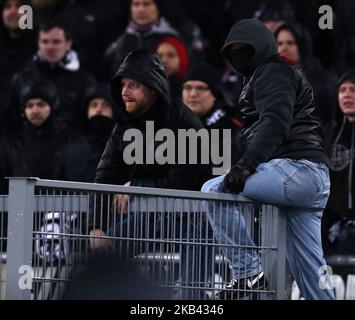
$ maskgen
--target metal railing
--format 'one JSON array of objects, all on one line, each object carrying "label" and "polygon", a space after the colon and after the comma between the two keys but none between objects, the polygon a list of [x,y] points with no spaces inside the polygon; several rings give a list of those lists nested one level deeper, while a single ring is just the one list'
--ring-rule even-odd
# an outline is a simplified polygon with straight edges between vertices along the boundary
[{"label": "metal railing", "polygon": [[[228,299],[230,291],[225,288],[231,277],[229,263],[224,252],[234,249],[240,257],[254,256],[267,279],[258,289],[239,287],[233,291],[231,299],[285,299],[285,268],[286,218],[276,207],[265,204],[258,204],[240,196],[165,189],[160,189],[42,180],[34,178],[9,178],[9,197],[0,196],[0,221],[3,227],[7,218],[7,235],[0,229],[0,270],[2,290],[1,299],[59,299],[67,296],[73,278],[89,264],[92,253],[116,255],[121,259],[132,261],[138,266],[139,274],[164,290],[164,298],[179,299]],[[228,212],[239,211],[254,245],[218,243],[208,220],[225,207],[229,208]],[[104,233],[92,233],[91,230],[100,230]],[[124,293],[114,296],[125,298]],[[127,287],[138,285],[133,282]]]}]

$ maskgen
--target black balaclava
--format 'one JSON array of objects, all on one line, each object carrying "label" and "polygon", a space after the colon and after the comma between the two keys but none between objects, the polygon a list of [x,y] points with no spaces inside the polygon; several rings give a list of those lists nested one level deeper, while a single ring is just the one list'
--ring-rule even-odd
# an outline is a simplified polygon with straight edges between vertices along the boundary
[{"label": "black balaclava", "polygon": [[100,137],[107,137],[111,132],[115,123],[113,119],[109,117],[101,115],[98,115],[94,116],[88,120],[89,126],[89,131]]},{"label": "black balaclava", "polygon": [[231,49],[229,53],[230,61],[234,68],[240,73],[245,75],[249,75],[252,71],[251,60],[255,54],[255,51],[253,47],[249,45],[245,45],[247,46],[235,50]]},{"label": "black balaclava", "polygon": [[110,87],[108,83],[103,82],[97,83],[87,89],[84,95],[84,108],[83,117],[87,119],[88,108],[90,101],[96,98],[106,99],[110,104],[112,108],[113,118],[110,118],[106,116],[97,115],[87,120],[88,128],[89,132],[100,137],[104,137],[110,134],[112,130],[116,120],[117,116],[117,107],[115,103],[111,97]]}]

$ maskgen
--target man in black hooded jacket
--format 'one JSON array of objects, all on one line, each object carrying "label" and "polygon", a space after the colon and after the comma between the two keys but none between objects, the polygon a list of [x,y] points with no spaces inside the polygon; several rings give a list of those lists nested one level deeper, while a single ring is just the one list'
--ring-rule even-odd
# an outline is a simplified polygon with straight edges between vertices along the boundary
[{"label": "man in black hooded jacket", "polygon": [[[237,71],[245,76],[247,81],[240,96],[239,105],[244,126],[240,137],[246,151],[237,163],[232,167],[227,175],[210,180],[201,189],[206,192],[220,192],[239,193],[258,202],[272,204],[282,207],[287,216],[287,256],[292,273],[305,299],[334,299],[334,294],[327,276],[321,241],[321,217],[329,196],[330,184],[327,164],[328,160],[324,150],[319,121],[314,117],[313,93],[312,88],[300,69],[290,60],[277,54],[277,46],[272,32],[256,19],[246,19],[235,24],[227,37],[222,52]],[[262,289],[267,285],[260,262],[258,250],[227,250],[227,254],[232,272],[232,280],[227,289],[241,289],[245,292],[234,292],[234,297],[240,297],[248,291]],[[219,242],[235,245],[254,246],[253,242],[246,230],[246,224],[238,209],[234,210],[224,207],[220,211],[209,216],[210,223]],[[233,290],[228,290],[222,298],[233,294]],[[228,221],[221,225],[221,216]]]},{"label": "man in black hooded jacket", "polygon": [[[145,50],[137,50],[129,54],[121,65],[116,75],[111,82],[111,95],[119,107],[118,122],[109,140],[97,169],[96,178],[96,183],[124,184],[130,181],[130,185],[134,186],[181,189],[186,190],[198,190],[207,177],[205,168],[198,165],[172,165],[168,164],[162,165],[157,163],[147,164],[148,160],[141,164],[127,165],[123,158],[124,151],[128,144],[122,137],[126,129],[135,128],[142,131],[145,137],[146,121],[154,121],[155,132],[161,128],[167,128],[175,132],[179,129],[199,129],[204,128],[198,117],[178,101],[172,101],[167,77],[161,61],[158,56]],[[145,98],[141,101],[130,93],[139,85],[150,98]]]},{"label": "man in black hooded jacket", "polygon": [[[111,82],[111,95],[119,108],[118,117],[118,122],[113,131],[97,168],[95,182],[109,184],[119,184],[127,186],[133,186],[190,190],[199,190],[203,184],[210,176],[210,165],[171,163],[161,164],[157,161],[158,147],[161,143],[155,143],[146,139],[148,135],[146,128],[147,123],[153,121],[155,131],[163,128],[172,130],[177,138],[177,129],[193,129],[198,130],[204,127],[196,115],[180,102],[171,98],[168,79],[162,62],[157,55],[146,50],[136,50],[127,55]],[[125,150],[129,143],[125,140],[124,135],[127,129],[136,129],[143,134],[143,150],[154,148],[156,159],[152,161],[144,156],[142,163],[127,164],[125,156]],[[127,209],[128,196],[116,195],[116,201],[118,214],[124,214],[125,219],[118,219],[113,220],[123,224],[123,228],[127,227],[130,236],[137,237],[136,232],[132,229],[145,217],[137,218],[137,212],[131,214]],[[94,221],[90,226],[92,236],[102,236],[105,223]],[[109,241],[96,241],[92,237],[91,244],[92,249],[104,249],[110,246]],[[116,236],[120,229],[116,226],[108,226],[108,232]],[[185,220],[182,233],[186,235],[189,226]],[[149,224],[156,231],[155,220]],[[183,247],[182,261],[186,255]],[[190,275],[182,275],[183,281]],[[176,149],[179,144],[175,143]],[[130,251],[129,256],[134,253]],[[187,268],[183,267],[182,272]]]},{"label": "man in black hooded jacket", "polygon": [[8,182],[4,177],[38,177],[44,179],[54,179],[55,166],[58,160],[62,147],[67,139],[68,133],[64,126],[55,117],[55,111],[58,107],[59,101],[56,89],[53,83],[39,81],[23,88],[20,94],[20,101],[22,108],[24,120],[22,129],[6,132],[0,142],[0,188],[1,194],[7,194],[8,190]]}]

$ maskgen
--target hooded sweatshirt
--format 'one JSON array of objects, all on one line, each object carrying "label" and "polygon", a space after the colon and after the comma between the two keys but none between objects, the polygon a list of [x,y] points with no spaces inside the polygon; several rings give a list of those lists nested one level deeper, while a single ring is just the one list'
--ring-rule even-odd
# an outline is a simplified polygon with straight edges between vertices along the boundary
[{"label": "hooded sweatshirt", "polygon": [[[179,100],[171,98],[168,80],[162,63],[158,56],[145,50],[136,50],[127,55],[111,82],[111,94],[119,109],[118,116],[118,123],[113,131],[102,156],[96,172],[96,182],[101,183],[123,184],[129,181],[134,186],[196,190],[200,190],[202,183],[209,178],[210,170],[210,165],[178,164],[159,164],[155,161],[149,165],[145,155],[148,145],[152,145],[156,151],[156,147],[160,144],[156,141],[147,141],[146,121],[154,121],[155,134],[159,129],[166,128],[172,130],[177,138],[177,129],[194,129],[198,130],[204,127],[196,115],[185,106],[181,104]],[[153,104],[145,113],[137,118],[133,118],[126,111],[122,98],[122,85],[120,80],[124,77],[133,79],[156,92],[157,98]],[[143,136],[143,150],[144,158],[142,164],[134,163],[130,165],[126,164],[123,158],[124,149],[131,142],[123,141],[123,134],[130,128],[139,129]],[[174,143],[176,149],[178,144]]]},{"label": "hooded sweatshirt", "polygon": [[7,132],[2,138],[0,142],[0,191],[7,194],[8,181],[3,177],[38,177],[44,179],[54,179],[55,166],[57,162],[62,147],[67,138],[68,134],[65,128],[55,118],[54,112],[57,102],[57,95],[54,85],[50,83],[40,82],[31,84],[31,86],[23,88],[20,95],[20,100],[23,106],[29,99],[40,98],[46,101],[51,109],[49,117],[39,126],[35,126],[26,119],[22,128],[13,132]]},{"label": "hooded sweatshirt", "polygon": [[[329,141],[330,165],[331,191],[328,203],[327,208],[339,218],[342,218],[355,220],[355,194],[353,191],[355,187],[355,170],[354,166],[355,160],[355,121],[350,121],[341,111],[339,105],[337,105],[333,117],[333,124],[329,134]],[[338,87],[347,80],[355,84],[355,70],[350,70],[343,74],[338,83]]]},{"label": "hooded sweatshirt", "polygon": [[[255,168],[261,163],[277,158],[305,159],[310,161],[327,163],[329,159],[325,156],[320,124],[314,115],[313,93],[312,88],[300,69],[291,61],[284,57],[277,55],[277,44],[271,31],[265,27],[263,23],[255,19],[247,19],[236,23],[232,28],[226,39],[222,52],[237,71],[244,74],[247,80],[239,99],[239,106],[244,126],[242,131],[241,140],[246,149],[245,154],[240,161],[249,166]],[[247,44],[249,49],[245,51],[247,55],[236,60],[231,49],[233,44]]]}]

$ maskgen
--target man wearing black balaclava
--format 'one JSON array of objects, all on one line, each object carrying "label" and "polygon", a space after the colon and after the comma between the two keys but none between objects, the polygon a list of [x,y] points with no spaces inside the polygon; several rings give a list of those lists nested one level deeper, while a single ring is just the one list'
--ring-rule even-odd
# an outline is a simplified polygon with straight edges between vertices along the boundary
[{"label": "man wearing black balaclava", "polygon": [[[281,207],[287,218],[287,256],[291,270],[300,290],[302,297],[306,299],[334,299],[334,293],[328,281],[321,243],[321,217],[329,196],[330,187],[327,155],[324,150],[319,121],[314,117],[313,90],[300,68],[289,59],[277,54],[277,46],[272,32],[256,19],[246,19],[235,24],[226,39],[222,52],[236,70],[247,78],[239,100],[239,107],[244,125],[241,138],[245,151],[240,160],[232,167],[227,175],[207,181],[201,190],[205,192],[217,192],[240,193],[244,196],[258,202],[271,204]],[[225,250],[232,273],[232,278],[225,292],[220,293],[220,298],[240,298],[248,295],[259,298],[255,290],[268,289],[268,281],[266,281],[259,251],[240,248],[240,246],[256,246],[246,230],[246,223],[238,208],[230,206],[220,208],[216,213],[216,205],[211,210],[209,219],[217,240],[223,245],[239,246],[238,250],[234,249]]]},{"label": "man wearing black balaclava", "polygon": [[96,168],[115,123],[116,113],[116,107],[115,102],[111,99],[109,84],[105,83],[99,83],[87,89],[84,98],[84,111],[83,115],[86,129],[84,133],[77,133],[72,136],[62,152],[56,174],[58,179],[71,181],[88,182],[93,182],[95,177]]}]

